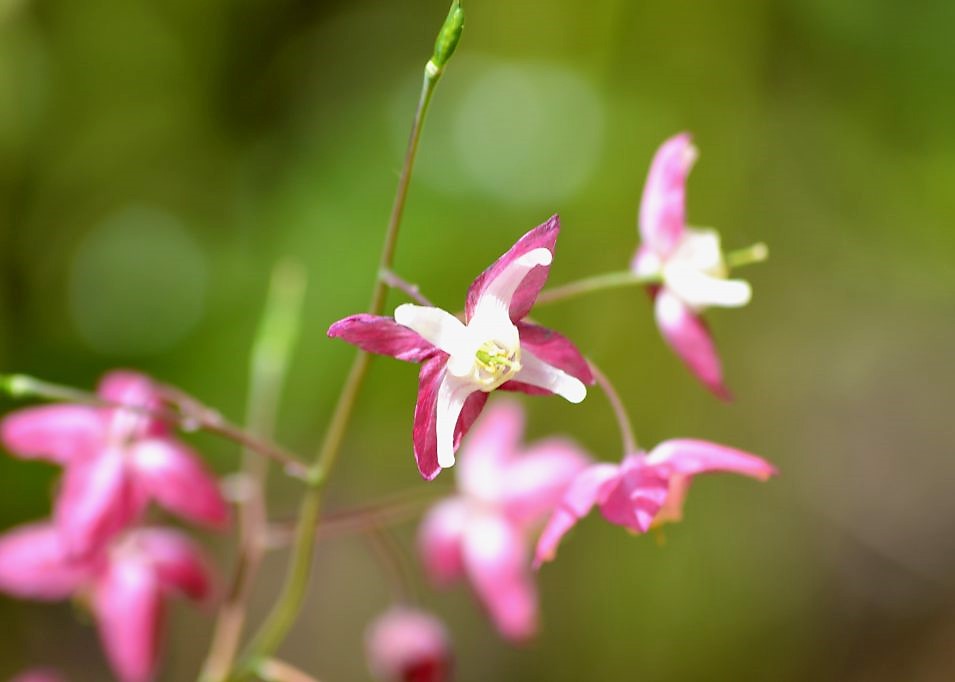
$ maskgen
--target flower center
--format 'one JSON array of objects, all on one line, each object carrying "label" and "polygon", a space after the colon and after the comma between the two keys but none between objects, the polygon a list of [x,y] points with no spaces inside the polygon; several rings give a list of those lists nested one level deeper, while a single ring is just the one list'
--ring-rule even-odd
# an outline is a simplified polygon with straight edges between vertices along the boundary
[{"label": "flower center", "polygon": [[518,346],[512,350],[506,348],[495,340],[488,340],[481,344],[475,353],[475,378],[483,390],[488,391],[498,387],[519,372],[521,368],[520,357],[520,347]]}]

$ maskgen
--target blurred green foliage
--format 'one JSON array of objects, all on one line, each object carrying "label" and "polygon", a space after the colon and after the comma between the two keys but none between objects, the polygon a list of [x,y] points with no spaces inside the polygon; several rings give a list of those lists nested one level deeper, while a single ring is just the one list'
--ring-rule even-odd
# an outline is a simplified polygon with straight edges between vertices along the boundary
[{"label": "blurred green foliage", "polygon": [[[728,442],[778,462],[783,476],[765,486],[727,477],[697,482],[683,524],[667,528],[663,544],[590,519],[575,531],[557,562],[540,572],[544,627],[537,643],[515,650],[498,641],[464,588],[424,600],[450,622],[458,646],[459,680],[938,680],[955,678],[953,590],[955,561],[951,388],[955,379],[955,125],[955,6],[950,1],[837,3],[820,0],[575,1],[471,0],[464,39],[435,96],[395,266],[443,307],[457,308],[471,279],[523,232],[559,211],[564,227],[552,276],[554,283],[626,266],[636,241],[634,218],[645,172],[656,145],[678,130],[691,129],[702,154],[688,189],[690,221],[721,228],[727,249],[764,239],[772,247],[770,263],[747,271],[757,294],[748,309],[711,315],[736,401],[722,406],[699,388],[659,340],[645,295],[625,289],[538,311],[539,319],[571,335],[620,385],[644,445],[682,435]],[[315,447],[353,350],[325,339],[327,324],[365,306],[424,61],[448,6],[444,0],[84,0],[0,1],[0,361],[5,368],[87,387],[109,366],[139,366],[238,417],[244,405],[247,357],[273,262],[291,253],[311,273],[306,318],[281,419],[281,441],[306,454]],[[327,681],[365,679],[361,629],[388,601],[374,557],[357,537],[321,545],[313,595],[283,655]],[[401,363],[376,361],[328,496],[332,508],[418,484],[409,441],[416,370]],[[57,665],[78,682],[106,677],[92,629],[76,623],[72,608],[1,601],[0,676],[39,662]],[[578,409],[556,400],[526,400],[533,436],[565,431],[608,460],[619,456],[611,412],[597,391]],[[1,458],[0,520],[5,527],[47,514],[55,470]],[[163,680],[189,680],[203,654],[212,619],[175,609]],[[201,435],[194,440],[222,473],[237,465],[236,449]],[[268,561],[254,611],[263,614],[282,574],[282,554]],[[295,483],[274,481],[274,514],[294,510]],[[210,539],[227,571],[228,538]],[[400,531],[411,551],[413,527]]]}]

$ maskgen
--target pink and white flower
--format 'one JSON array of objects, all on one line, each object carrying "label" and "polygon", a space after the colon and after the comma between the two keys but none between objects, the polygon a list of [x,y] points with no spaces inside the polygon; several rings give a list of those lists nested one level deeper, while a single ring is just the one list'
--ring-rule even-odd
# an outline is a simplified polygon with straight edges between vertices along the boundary
[{"label": "pink and white flower", "polygon": [[56,523],[64,534],[67,549],[76,554],[90,553],[136,519],[151,500],[180,517],[211,527],[222,527],[228,520],[228,508],[213,477],[190,448],[173,437],[165,423],[140,411],[160,406],[160,397],[157,388],[148,377],[131,372],[112,372],[104,377],[98,389],[99,396],[108,401],[141,409],[137,411],[111,407],[105,408],[83,405],[61,404],[27,408],[11,413],[0,424],[0,436],[9,452],[26,459],[44,459],[64,466],[66,470],[54,512]]},{"label": "pink and white flower", "polygon": [[51,523],[36,523],[20,527],[0,536],[0,591],[22,598],[42,600],[59,600],[74,597],[87,602],[96,620],[105,653],[116,675],[124,682],[146,682],[152,678],[158,658],[165,599],[171,595],[182,595],[195,600],[205,599],[210,591],[210,577],[204,561],[191,541],[179,532],[161,528],[141,528],[119,537],[109,546],[80,559],[69,552],[61,532]]},{"label": "pink and white flower", "polygon": [[750,285],[742,280],[728,279],[729,271],[721,249],[719,233],[711,229],[695,229],[687,226],[685,216],[685,188],[688,175],[697,157],[697,152],[688,134],[682,133],[666,141],[656,153],[650,168],[641,203],[639,217],[640,245],[631,263],[631,270],[639,276],[660,278],[663,284],[650,287],[655,303],[655,314],[658,326],[666,341],[699,380],[719,397],[728,398],[729,394],[724,384],[721,363],[710,333],[700,314],[709,306],[738,307],[748,304],[752,294]]},{"label": "pink and white flower", "polygon": [[539,539],[535,554],[535,566],[553,559],[558,545],[565,534],[597,504],[606,520],[636,533],[644,533],[652,526],[681,519],[684,501],[692,478],[698,474],[720,472],[735,473],[765,481],[776,472],[775,467],[757,456],[725,446],[699,440],[678,439],[663,442],[648,454],[638,453],[626,456],[620,464],[600,463],[590,466],[577,476],[554,511]]},{"label": "pink and white flower", "polygon": [[483,409],[488,393],[497,389],[560,395],[574,404],[582,401],[593,378],[585,359],[571,342],[554,331],[524,321],[547,278],[559,230],[559,220],[556,216],[526,234],[473,282],[467,294],[464,321],[439,308],[409,304],[398,306],[392,318],[359,314],[334,323],[327,332],[367,351],[422,364],[414,421],[413,440],[418,468],[424,478],[431,480],[444,468],[452,466],[457,445]]},{"label": "pink and white flower", "polygon": [[419,549],[426,571],[435,583],[446,584],[465,574],[502,635],[513,640],[525,640],[535,633],[537,625],[537,595],[530,569],[530,533],[554,509],[577,474],[584,470],[590,460],[576,445],[563,439],[551,438],[522,448],[523,414],[518,405],[504,401],[493,406],[477,426],[464,447],[457,477],[459,494],[436,504],[426,515],[419,530]]},{"label": "pink and white flower", "polygon": [[443,624],[435,617],[425,612],[405,607],[394,607],[380,616],[369,626],[365,637],[366,653],[369,666],[374,677],[381,682],[448,682],[451,678],[453,658],[448,634]]}]

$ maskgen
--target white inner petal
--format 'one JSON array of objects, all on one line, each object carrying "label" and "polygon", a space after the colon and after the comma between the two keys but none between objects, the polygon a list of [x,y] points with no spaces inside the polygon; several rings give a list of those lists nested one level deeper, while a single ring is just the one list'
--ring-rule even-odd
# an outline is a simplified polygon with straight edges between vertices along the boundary
[{"label": "white inner petal", "polygon": [[438,348],[447,353],[453,355],[462,351],[466,342],[465,325],[454,316],[440,308],[408,304],[404,304],[395,309],[394,318],[397,323],[411,329]]},{"label": "white inner petal", "polygon": [[454,449],[454,432],[464,404],[468,397],[475,389],[469,383],[446,373],[439,387],[436,408],[436,433],[438,465],[444,469],[453,466],[455,462]]},{"label": "white inner petal", "polygon": [[564,398],[572,403],[580,403],[586,396],[586,387],[580,380],[538,358],[525,348],[522,352],[522,368],[513,379],[538,387],[546,389]]},{"label": "white inner petal", "polygon": [[536,248],[522,255],[507,265],[502,272],[490,282],[481,294],[473,317],[482,317],[482,308],[489,307],[507,313],[516,290],[527,275],[534,267],[550,265],[553,256],[547,248]]},{"label": "white inner petal", "polygon": [[668,288],[688,305],[698,310],[709,306],[738,307],[746,305],[751,299],[752,292],[750,284],[743,280],[730,280],[711,275],[705,272],[678,264],[671,264],[664,268],[664,277]]}]

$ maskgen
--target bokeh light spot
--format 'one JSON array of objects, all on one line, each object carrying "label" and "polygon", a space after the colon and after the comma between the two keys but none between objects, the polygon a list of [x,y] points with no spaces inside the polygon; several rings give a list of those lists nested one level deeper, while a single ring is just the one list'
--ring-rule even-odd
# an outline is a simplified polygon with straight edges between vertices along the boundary
[{"label": "bokeh light spot", "polygon": [[81,337],[92,349],[107,355],[144,355],[166,351],[185,337],[202,316],[207,265],[201,249],[177,218],[159,210],[131,207],[108,219],[90,232],[79,246],[74,258],[70,281],[69,302],[72,319]]}]

